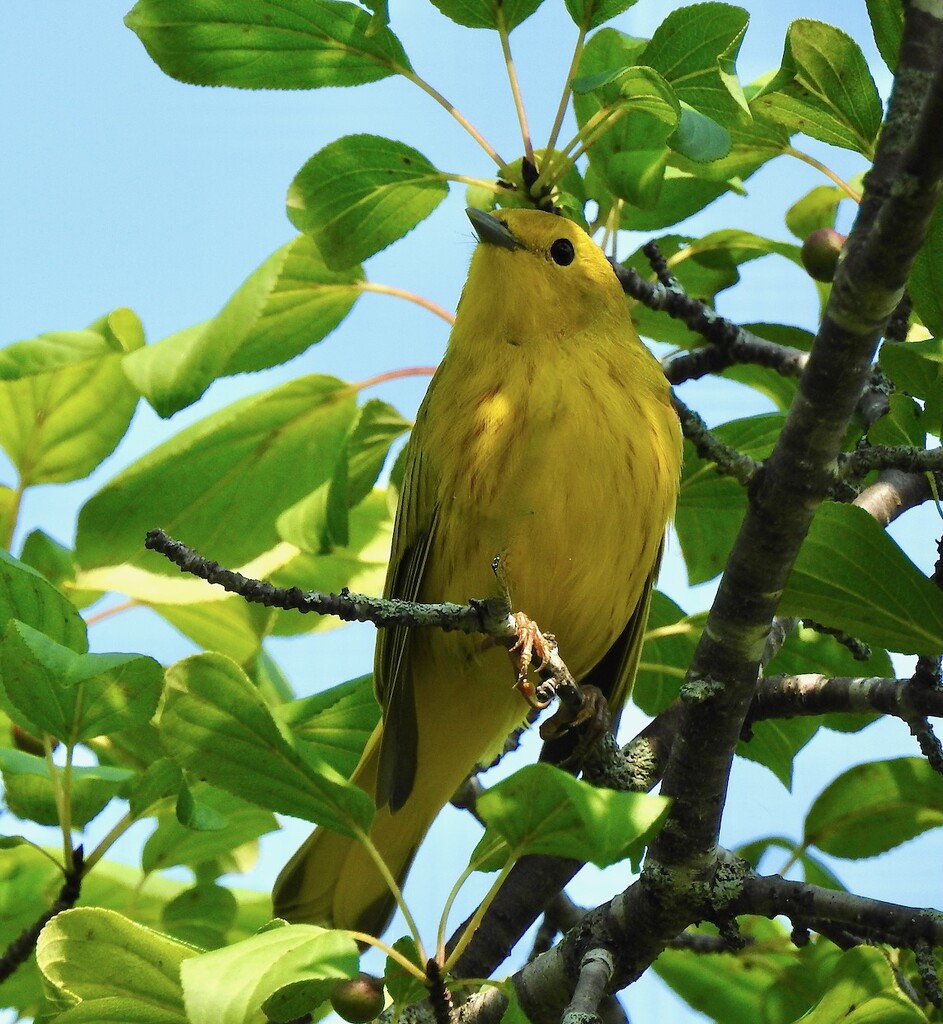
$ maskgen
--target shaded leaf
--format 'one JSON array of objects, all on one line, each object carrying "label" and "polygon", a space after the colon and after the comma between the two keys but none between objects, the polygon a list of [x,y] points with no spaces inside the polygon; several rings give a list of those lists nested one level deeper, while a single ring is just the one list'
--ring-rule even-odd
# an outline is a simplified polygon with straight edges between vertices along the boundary
[{"label": "shaded leaf", "polygon": [[804,841],[833,856],[855,859],[873,856],[883,853],[931,829],[943,826],[943,789],[940,778],[925,761],[919,758],[901,758],[893,760],[870,762],[853,767],[831,782],[815,800],[806,817]]},{"label": "shaded leaf", "polygon": [[860,946],[842,953],[830,968],[828,986],[821,999],[803,1018],[805,1024],[913,1024],[927,1021],[927,1017],[903,991],[895,974],[895,969],[884,950]]},{"label": "shaded leaf", "polygon": [[[684,461],[681,486],[676,517],[676,525],[691,585],[709,580],[723,569],[747,505],[743,489],[733,478],[717,475],[714,463],[700,460],[690,442],[686,440],[684,446]],[[734,421],[718,426],[714,432],[718,438],[742,453],[758,459],[767,457],[776,442],[784,420],[784,414],[774,413]]]},{"label": "shaded leaf", "polygon": [[142,549],[145,532],[159,524],[208,556],[230,566],[239,566],[279,543],[273,517],[330,477],[356,411],[354,387],[332,377],[308,376],[236,402],[180,432],[116,476],[85,504],[80,513],[76,544],[76,561],[84,568],[125,563],[148,565],[155,572],[177,573],[159,557]]},{"label": "shaded leaf", "polygon": [[902,0],[866,0],[867,7],[875,42],[882,58],[890,71],[895,73],[903,31],[904,12]]},{"label": "shaded leaf", "polygon": [[34,569],[0,549],[0,629],[5,631],[11,618],[21,620],[55,640],[80,653],[86,652],[88,647],[86,626],[78,611],[57,589]]},{"label": "shaded leaf", "polygon": [[166,691],[159,722],[162,743],[178,763],[215,785],[266,808],[307,819],[354,838],[368,828],[373,816],[373,802],[365,792],[343,778],[325,762],[303,758],[289,744],[255,687],[235,664],[216,654],[203,654],[186,659],[168,669]]},{"label": "shaded leaf", "polygon": [[786,585],[778,613],[809,618],[870,643],[902,653],[939,654],[943,649],[943,595],[918,569],[872,517],[857,506],[825,502],[817,512]]},{"label": "shaded leaf", "polygon": [[150,873],[181,864],[196,869],[210,863],[218,865],[219,873],[247,870],[256,861],[258,837],[277,830],[278,824],[273,814],[225,791],[200,783],[186,788],[203,812],[216,813],[221,827],[197,831],[182,824],[176,806],[163,807],[157,817],[157,827],[144,844],[140,865],[145,872]]},{"label": "shaded leaf", "polygon": [[410,69],[408,59],[397,37],[386,27],[375,23],[371,15],[355,4],[331,0],[230,0],[222,14],[216,0],[139,0],[125,18],[126,25],[138,36],[151,57],[168,76],[197,85],[221,85],[258,89],[308,89],[329,86],[353,86],[381,79]]},{"label": "shaded leaf", "polygon": [[276,708],[273,714],[279,723],[292,731],[300,750],[308,749],[322,757],[342,776],[349,777],[358,763],[367,741],[380,719],[380,709],[374,694],[372,676],[367,675],[305,698],[293,701]]},{"label": "shaded leaf", "polygon": [[[58,787],[53,785],[47,760],[17,750],[0,748],[0,771],[3,775],[6,804],[10,811],[18,817],[53,827],[61,822],[56,799]],[[113,799],[127,794],[134,772],[127,769],[104,766],[89,767],[73,767],[71,771],[70,806],[71,823],[74,828],[81,828],[91,820]]]},{"label": "shaded leaf", "polygon": [[791,791],[793,776],[793,764],[795,757],[812,738],[821,724],[817,719],[808,717],[797,717],[790,719],[773,719],[756,722],[751,727],[750,740],[739,740],[736,749],[737,755],[760,764],[769,769],[787,790]]},{"label": "shaded leaf", "polygon": [[119,654],[78,654],[22,622],[12,619],[5,634],[0,662],[4,695],[15,721],[32,733],[47,733],[70,745],[118,732],[146,723],[156,710],[162,687],[163,668],[156,660],[143,656]]},{"label": "shaded leaf", "polygon": [[564,0],[566,8],[574,22],[585,31],[595,28],[633,6],[638,0]]},{"label": "shaded leaf", "polygon": [[943,338],[943,206],[938,204],[929,226],[926,238],[916,257],[908,282],[908,291],[913,301],[915,310],[929,331],[939,338]]},{"label": "shaded leaf", "polygon": [[498,28],[498,18],[503,16],[503,22],[510,31],[531,15],[544,0],[430,0],[434,5],[445,15],[458,24],[473,28]]},{"label": "shaded leaf", "polygon": [[750,18],[745,10],[725,3],[708,2],[694,4],[668,13],[639,58],[639,62],[649,65],[661,73],[674,88],[679,99],[721,124],[748,116],[747,105],[737,77],[735,62]]},{"label": "shaded leaf", "polygon": [[652,593],[652,602],[640,660],[632,693],[633,702],[647,714],[654,717],[676,698],[694,653],[702,628],[703,616],[686,616],[683,610],[664,594],[657,590]]}]

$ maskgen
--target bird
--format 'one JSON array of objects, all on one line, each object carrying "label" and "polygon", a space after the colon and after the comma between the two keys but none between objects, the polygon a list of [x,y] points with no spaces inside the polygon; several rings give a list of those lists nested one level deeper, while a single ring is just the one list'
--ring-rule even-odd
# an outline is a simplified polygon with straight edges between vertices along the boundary
[{"label": "bird", "polygon": [[[578,682],[602,691],[615,718],[628,697],[636,673],[652,590],[679,489],[682,437],[665,374],[632,325],[629,305],[612,265],[596,242],[576,222],[540,209],[467,210],[478,238],[446,351],[419,409],[409,441],[384,596],[424,602],[458,601],[493,594],[495,558],[511,603],[557,640],[561,656]],[[509,734],[524,723],[529,706],[514,686],[506,651],[476,635],[399,626],[378,630],[373,681],[383,715],[351,777],[378,805],[370,835],[395,879],[402,881],[429,826],[467,776],[499,754]],[[272,893],[276,917],[380,935],[395,908],[388,886],[359,842],[318,827],[284,867]]]}]

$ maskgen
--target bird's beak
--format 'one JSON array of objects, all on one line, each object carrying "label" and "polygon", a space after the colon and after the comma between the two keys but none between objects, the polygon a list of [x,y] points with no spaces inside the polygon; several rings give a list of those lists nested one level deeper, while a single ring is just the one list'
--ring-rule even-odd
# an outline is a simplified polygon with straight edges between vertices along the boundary
[{"label": "bird's beak", "polygon": [[481,242],[495,245],[510,250],[514,250],[521,247],[521,243],[517,240],[504,223],[493,216],[473,208],[467,208],[466,213],[470,220],[475,231]]}]

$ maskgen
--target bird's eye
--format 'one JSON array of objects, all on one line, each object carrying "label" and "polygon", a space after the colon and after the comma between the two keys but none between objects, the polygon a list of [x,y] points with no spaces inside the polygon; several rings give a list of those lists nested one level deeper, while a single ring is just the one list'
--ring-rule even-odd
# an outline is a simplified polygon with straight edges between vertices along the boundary
[{"label": "bird's eye", "polygon": [[550,250],[550,255],[554,262],[561,266],[567,266],[572,263],[575,257],[575,252],[573,244],[567,238],[559,238],[552,243]]}]

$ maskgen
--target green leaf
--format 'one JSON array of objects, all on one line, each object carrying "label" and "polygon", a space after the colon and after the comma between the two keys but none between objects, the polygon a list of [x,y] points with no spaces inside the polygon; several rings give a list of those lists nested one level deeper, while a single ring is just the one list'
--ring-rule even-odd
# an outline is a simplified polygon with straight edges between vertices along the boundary
[{"label": "green leaf", "polygon": [[880,366],[892,380],[898,389],[909,395],[923,400],[923,412],[921,416],[921,428],[939,437],[943,431],[943,335],[939,337],[917,342],[893,343],[885,342],[881,347],[879,359]]},{"label": "green leaf", "polygon": [[360,408],[358,418],[351,428],[344,454],[338,459],[332,480],[280,516],[277,524],[281,537],[304,550],[326,555],[337,546],[347,546],[350,542],[349,511],[367,497],[376,482],[392,443],[412,426],[391,405],[375,399],[367,402]]},{"label": "green leaf", "polygon": [[0,380],[14,380],[52,372],[87,361],[96,362],[107,356],[131,352],[144,345],[143,327],[132,309],[119,308],[102,317],[85,330],[51,332],[30,340],[11,344],[0,350]]},{"label": "green leaf", "polygon": [[[354,592],[381,594],[384,585],[392,535],[392,515],[387,494],[377,489],[349,513],[349,543],[324,555],[302,553],[274,569],[267,577],[276,585],[336,593],[346,586]],[[293,635],[336,628],[342,621],[331,616],[300,615],[290,612],[279,612],[272,631],[278,635]]]},{"label": "green leaf", "polygon": [[881,56],[890,71],[895,73],[903,33],[904,13],[902,0],[866,0],[874,39]]},{"label": "green leaf", "polygon": [[810,618],[870,643],[901,653],[937,655],[943,650],[943,595],[914,565],[869,513],[855,506],[825,502],[816,515],[786,585],[778,613]]},{"label": "green leaf", "polygon": [[497,29],[501,18],[509,32],[530,16],[541,4],[544,0],[430,0],[441,12],[458,24],[468,27]]},{"label": "green leaf", "polygon": [[339,271],[358,264],[404,236],[431,213],[448,194],[448,185],[442,173],[417,150],[401,142],[370,134],[347,135],[329,144],[308,160],[290,184],[287,200],[287,214],[295,227],[313,237],[328,266]]},{"label": "green leaf", "polygon": [[894,760],[870,762],[853,767],[831,782],[815,800],[806,817],[804,835],[804,844],[815,846],[827,854],[848,859],[858,859],[883,853],[925,832],[943,825],[943,802],[941,798],[939,777],[922,758],[901,758]]},{"label": "green leaf", "polygon": [[33,568],[0,549],[0,630],[5,631],[11,618],[21,620],[81,654],[88,650],[87,631],[84,621],[74,606],[50,583]]},{"label": "green leaf", "polygon": [[[711,579],[722,570],[739,528],[747,504],[743,489],[733,478],[717,475],[714,462],[701,461],[690,441],[685,441],[682,479],[676,518],[676,526],[691,585]],[[721,425],[714,431],[719,439],[741,452],[754,458],[766,458],[775,444],[784,421],[784,413],[774,413],[729,422]]]},{"label": "green leaf", "polygon": [[85,568],[129,562],[159,571],[177,572],[142,547],[146,531],[159,525],[219,562],[236,567],[279,543],[273,518],[329,478],[356,412],[355,388],[334,378],[309,375],[260,394],[247,397],[190,426],[119,474],[87,502],[80,513],[76,545],[76,561]]},{"label": "green leaf", "polygon": [[71,1008],[55,1015],[55,1024],[137,1024],[187,1024],[179,1012],[162,1007],[151,1006],[141,1001],[139,997],[132,998],[108,996],[86,1000]]},{"label": "green leaf", "polygon": [[660,591],[654,591],[640,660],[632,694],[633,702],[647,714],[654,717],[676,698],[692,658],[701,632],[703,616],[686,616],[681,608]]},{"label": "green leaf", "polygon": [[682,101],[678,128],[668,141],[672,149],[695,162],[710,162],[726,156],[731,151],[731,137],[728,130],[711,118],[701,113]]},{"label": "green leaf", "polygon": [[761,764],[769,769],[789,792],[792,788],[794,759],[802,748],[810,741],[820,726],[819,720],[807,717],[798,717],[791,719],[774,719],[757,722],[751,725],[751,739],[738,741],[736,753],[745,759]]},{"label": "green leaf", "polygon": [[[42,825],[59,825],[60,819],[56,798],[57,787],[53,785],[47,760],[13,749],[0,748],[0,771],[3,775],[6,801],[9,810],[18,817],[30,820]],[[113,798],[126,795],[135,773],[127,769],[104,766],[89,767],[73,767],[71,771],[70,807],[72,826],[80,829],[99,813]],[[58,768],[60,783],[62,769]]]},{"label": "green leaf", "polygon": [[149,764],[142,775],[135,780],[129,795],[129,810],[135,818],[142,818],[158,804],[178,792],[183,780],[179,769],[168,757],[159,757]]},{"label": "green leaf", "polygon": [[643,848],[667,813],[668,799],[659,797],[597,788],[546,762],[527,766],[493,787],[478,800],[477,809],[488,828],[470,859],[476,870],[493,871],[526,854],[543,854],[581,859],[602,867],[629,858],[637,864]]},{"label": "green leaf", "polygon": [[[624,205],[619,222],[621,228],[625,230],[648,231],[657,230],[674,224],[694,214],[728,191],[735,190],[733,183],[706,180],[669,164],[665,170],[663,183],[657,201],[647,209]],[[703,171],[699,164],[698,171]]]},{"label": "green leaf", "polygon": [[888,411],[869,427],[867,434],[868,441],[872,444],[878,444],[924,448],[926,443],[926,428],[920,406],[908,395],[895,393],[888,396]]},{"label": "green leaf", "polygon": [[347,315],[363,289],[364,277],[359,266],[341,271],[330,269],[312,239],[303,235],[277,250],[251,274],[214,319],[184,330],[131,354],[123,364],[129,377],[162,418],[196,401],[213,381],[222,376],[257,371],[288,361],[328,335]]},{"label": "green leaf", "polygon": [[759,868],[762,857],[772,850],[784,850],[790,863],[796,861],[803,869],[804,880],[809,884],[813,884],[839,891],[847,891],[838,878],[820,860],[809,853],[802,845],[797,846],[787,838],[772,836],[758,839],[736,848],[736,855],[748,861],[755,869]]},{"label": "green leaf", "polygon": [[37,946],[37,962],[45,978],[65,995],[75,1001],[118,998],[149,1005],[163,1012],[166,1019],[186,1023],[179,973],[183,963],[197,954],[196,950],[140,925],[113,911],[100,908],[77,908],[58,914],[44,929]]},{"label": "green leaf", "polygon": [[127,431],[139,397],[123,371],[124,356],[102,339],[98,358],[89,357],[89,332],[81,332],[81,357],[46,372],[37,371],[44,361],[52,362],[49,342],[42,338],[14,346],[14,355],[6,364],[7,375],[13,373],[14,364],[23,375],[0,381],[0,443],[19,473],[21,487],[72,481],[86,476],[110,454]]},{"label": "green leaf", "polygon": [[805,1024],[919,1024],[929,1019],[901,989],[895,969],[884,950],[860,946],[844,952],[830,968],[828,973],[829,983],[821,999],[802,1019]]},{"label": "green leaf", "polygon": [[817,185],[791,206],[785,216],[785,224],[792,234],[803,241],[817,229],[834,227],[839,203],[848,197],[843,191],[834,186],[826,185]]},{"label": "green leaf", "polygon": [[387,27],[376,24],[370,14],[354,4],[331,0],[230,0],[222,13],[216,0],[139,0],[125,18],[126,25],[137,34],[151,58],[170,77],[197,85],[221,85],[257,89],[307,89],[331,86],[354,86],[408,71],[411,66],[399,40]]},{"label": "green leaf", "polygon": [[195,957],[180,966],[188,1024],[234,1024],[265,1019],[289,1021],[315,1009],[328,997],[339,980],[356,977],[359,969],[357,944],[344,931],[331,931],[311,925],[296,924],[271,929],[230,946]]},{"label": "green leaf", "polygon": [[166,691],[159,722],[162,743],[180,765],[217,786],[267,808],[300,817],[353,837],[368,829],[373,816],[373,802],[365,792],[347,781],[325,763],[304,758],[289,744],[255,687],[236,665],[220,655],[204,654],[185,659],[168,669]]},{"label": "green leaf", "polygon": [[19,620],[11,620],[5,635],[0,662],[4,695],[15,721],[32,733],[47,733],[70,745],[122,731],[147,722],[156,710],[162,687],[163,670],[159,662],[144,656],[117,654],[77,654]]},{"label": "green leaf", "polygon": [[207,864],[215,864],[218,874],[248,870],[257,860],[258,837],[277,830],[278,824],[273,814],[222,790],[200,783],[185,787],[205,822],[207,814],[216,814],[221,827],[210,830],[194,830],[181,823],[177,807],[163,807],[157,817],[157,828],[145,842],[140,867],[148,873],[179,865],[198,869]]},{"label": "green leaf", "polygon": [[871,160],[882,117],[881,100],[858,43],[836,27],[810,19],[799,19],[792,23],[787,32],[782,65],[779,71],[753,99],[750,105],[753,111],[782,125],[792,132],[801,132],[821,141],[859,152]]},{"label": "green leaf", "polygon": [[200,883],[180,893],[163,908],[162,927],[174,937],[205,949],[215,949],[226,945],[228,932],[235,922],[238,908],[236,898],[231,890],[215,883]]},{"label": "green leaf", "polygon": [[[786,638],[782,647],[766,668],[766,675],[814,673],[832,677],[847,676],[890,677],[893,673],[893,666],[887,652],[876,647],[868,660],[857,660],[845,645],[835,638],[811,628],[799,626]],[[821,722],[826,728],[843,732],[858,731],[880,716],[865,712],[849,712],[841,714],[828,714]]]},{"label": "green leaf", "polygon": [[572,19],[582,30],[588,31],[600,25],[632,7],[638,0],[564,0],[566,8]]},{"label": "green leaf", "polygon": [[343,777],[349,777],[358,763],[367,741],[380,720],[380,710],[373,689],[372,676],[366,675],[317,694],[282,705],[274,710],[274,717],[279,724],[291,730],[299,750],[318,754]]},{"label": "green leaf", "polygon": [[[706,953],[689,949],[667,948],[652,966],[660,978],[691,1006],[705,1015],[706,1019],[732,1024],[796,1021],[810,1004],[809,978],[817,956],[816,946],[831,945],[823,940],[797,950],[790,944],[788,929],[779,921],[745,918],[737,922],[748,944],[738,952]],[[691,937],[718,935],[716,928],[708,924],[686,930]],[[787,973],[798,965],[800,969],[796,978],[790,978]]]},{"label": "green leaf", "polygon": [[659,71],[675,90],[679,99],[721,124],[748,117],[748,109],[736,73],[735,63],[749,20],[747,12],[741,8],[722,3],[711,2],[695,4],[670,12],[658,28],[639,59],[639,63],[646,64]]},{"label": "green leaf", "polygon": [[913,301],[915,310],[929,331],[938,337],[943,337],[943,206],[938,204],[929,226],[926,238],[915,260],[908,283],[908,291]]}]

